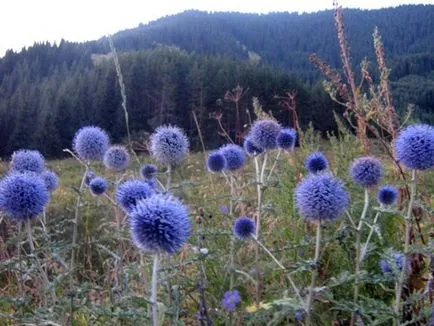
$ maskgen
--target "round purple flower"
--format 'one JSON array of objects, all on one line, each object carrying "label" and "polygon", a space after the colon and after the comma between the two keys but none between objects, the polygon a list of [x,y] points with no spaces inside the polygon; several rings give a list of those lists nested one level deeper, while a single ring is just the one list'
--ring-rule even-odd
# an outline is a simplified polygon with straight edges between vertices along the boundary
[{"label": "round purple flower", "polygon": [[107,191],[108,187],[108,183],[107,182],[104,178],[95,176],[90,182],[89,187],[93,195],[99,196],[103,194]]},{"label": "round purple flower", "polygon": [[33,173],[13,173],[6,176],[0,183],[0,210],[7,216],[13,219],[20,220],[25,220],[36,216],[43,212],[44,207],[47,203],[49,198],[49,194],[46,186],[41,177]]},{"label": "round purple flower", "polygon": [[284,128],[282,129],[281,129],[279,134],[277,137],[277,144],[279,148],[286,150],[290,150],[294,148],[296,139],[296,132],[294,129],[290,128]]},{"label": "round purple flower", "polygon": [[246,159],[245,154],[243,150],[240,146],[233,144],[228,144],[226,145],[225,145],[220,148],[220,152],[224,157],[226,160],[226,169],[231,171],[239,169],[244,165]]},{"label": "round purple flower", "polygon": [[236,306],[241,302],[240,293],[236,290],[232,290],[234,291],[226,291],[221,302],[221,304],[222,308],[231,312],[233,312],[236,310]]},{"label": "round purple flower", "polygon": [[345,210],[348,204],[348,195],[343,186],[341,181],[328,174],[312,174],[307,177],[296,187],[295,196],[296,205],[301,215],[307,220],[316,221],[333,220],[338,218]]},{"label": "round purple flower", "polygon": [[141,176],[145,179],[150,179],[154,178],[157,175],[158,171],[158,167],[153,164],[146,164],[144,165],[143,165],[140,171]]},{"label": "round purple flower", "polygon": [[212,172],[220,172],[225,169],[227,164],[225,156],[219,151],[213,151],[208,155],[207,164],[208,170]]},{"label": "round purple flower", "polygon": [[255,145],[252,140],[249,137],[245,139],[243,143],[243,147],[246,153],[250,156],[255,156],[260,154],[263,153],[263,149]]},{"label": "round purple flower", "polygon": [[416,170],[425,170],[434,167],[434,127],[424,124],[410,126],[400,132],[395,142],[395,150],[398,161],[408,168]]},{"label": "round purple flower", "polygon": [[44,181],[48,191],[51,192],[53,192],[58,186],[59,179],[57,175],[57,174],[52,171],[48,170],[45,170],[41,175],[41,176]]},{"label": "round purple flower", "polygon": [[189,142],[183,131],[179,128],[174,126],[159,126],[156,130],[150,137],[150,150],[153,157],[159,162],[166,165],[178,165],[184,160],[188,153],[189,149]]},{"label": "round purple flower", "polygon": [[77,131],[74,137],[73,142],[73,149],[76,154],[82,159],[86,161],[101,161],[103,157],[109,146],[109,138],[106,132],[98,127],[92,126],[88,126],[82,128]]},{"label": "round purple flower", "polygon": [[30,150],[22,149],[24,150],[19,150],[13,153],[10,164],[11,170],[14,172],[20,172],[22,173],[27,172],[42,173],[45,167],[45,162],[44,158],[40,152],[35,150]]},{"label": "round purple flower", "polygon": [[180,250],[190,235],[191,225],[187,208],[178,200],[172,197],[161,194],[156,194],[145,200],[139,200],[136,205],[129,214],[130,231],[133,242],[138,248],[146,251],[167,253],[172,254]]},{"label": "round purple flower", "polygon": [[369,187],[377,185],[383,177],[384,171],[382,163],[377,159],[373,157],[360,157],[354,161],[350,169],[350,174],[354,182],[364,187]]},{"label": "round purple flower", "polygon": [[86,186],[89,186],[92,179],[96,177],[96,174],[92,171],[90,170],[86,172],[85,178],[84,182]]},{"label": "round purple flower", "polygon": [[392,272],[392,270],[388,262],[386,261],[388,260],[382,259],[379,263],[380,269],[383,274],[387,274]]},{"label": "round purple flower", "polygon": [[122,183],[116,188],[115,195],[116,202],[120,205],[122,209],[128,213],[133,209],[136,204],[138,200],[147,198],[154,194],[155,190],[146,181],[140,180],[130,180]]},{"label": "round purple flower", "polygon": [[234,223],[233,228],[233,232],[236,237],[241,240],[246,240],[250,238],[251,236],[255,234],[256,227],[255,223],[251,218],[245,217],[239,217]]},{"label": "round purple flower", "polygon": [[381,259],[379,263],[381,272],[384,274],[392,273],[395,270],[402,270],[403,266],[404,266],[405,258],[404,254],[400,252],[391,252],[390,257],[384,258],[386,259]]},{"label": "round purple flower", "polygon": [[312,153],[306,157],[305,162],[305,166],[307,170],[311,173],[317,173],[326,170],[328,167],[328,162],[326,158],[321,152],[317,151]]},{"label": "round purple flower", "polygon": [[396,201],[399,195],[399,191],[398,190],[395,186],[391,185],[384,185],[378,190],[377,195],[377,199],[380,204],[387,205],[393,205]]},{"label": "round purple flower", "polygon": [[251,140],[257,147],[265,149],[273,149],[277,147],[277,138],[281,130],[280,125],[276,121],[272,120],[257,120],[253,125],[251,130],[249,134],[249,137]]},{"label": "round purple flower", "polygon": [[118,145],[110,147],[104,154],[103,162],[106,168],[112,170],[119,172],[127,168],[129,161],[130,157],[128,152],[124,146],[116,146]]}]

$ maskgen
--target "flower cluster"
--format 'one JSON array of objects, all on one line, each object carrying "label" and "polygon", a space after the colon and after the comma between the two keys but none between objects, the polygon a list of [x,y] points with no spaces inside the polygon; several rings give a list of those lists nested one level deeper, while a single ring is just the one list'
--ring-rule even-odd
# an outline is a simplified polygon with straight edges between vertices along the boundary
[{"label": "flower cluster", "polygon": [[272,120],[257,120],[253,125],[250,131],[249,136],[250,139],[256,147],[263,149],[273,149],[277,147],[277,139],[281,130],[280,125],[276,121]]},{"label": "flower cluster", "polygon": [[183,131],[179,128],[174,126],[159,126],[156,130],[150,137],[150,150],[153,157],[159,162],[166,165],[178,165],[184,160],[188,153],[189,149],[189,142]]},{"label": "flower cluster", "polygon": [[225,292],[223,297],[221,301],[221,305],[223,309],[233,312],[236,310],[236,306],[241,302],[240,293],[236,290],[232,290],[234,291],[229,291]]},{"label": "flower cluster", "polygon": [[88,126],[82,128],[77,131],[74,137],[73,142],[73,149],[80,159],[87,161],[101,161],[103,157],[109,146],[109,138],[106,132],[98,127],[92,126]]},{"label": "flower cluster", "polygon": [[11,170],[17,172],[26,172],[43,173],[45,166],[45,162],[44,158],[40,152],[35,150],[30,150],[22,149],[24,150],[19,150],[13,153],[10,164]]}]

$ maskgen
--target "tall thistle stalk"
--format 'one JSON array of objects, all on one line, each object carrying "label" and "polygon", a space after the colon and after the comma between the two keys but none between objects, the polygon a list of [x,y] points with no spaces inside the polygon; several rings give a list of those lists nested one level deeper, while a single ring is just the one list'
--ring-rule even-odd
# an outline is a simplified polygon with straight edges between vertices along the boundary
[{"label": "tall thistle stalk", "polygon": [[153,258],[152,280],[151,287],[151,291],[152,313],[152,326],[158,326],[159,324],[159,318],[158,303],[157,299],[158,281],[159,259],[159,255],[158,253],[154,253]]},{"label": "tall thistle stalk", "polygon": [[316,240],[315,249],[314,264],[314,268],[312,272],[308,295],[306,301],[307,324],[308,325],[314,325],[312,322],[312,318],[311,309],[313,301],[313,297],[316,281],[317,276],[318,274],[320,254],[321,236],[321,223],[319,220],[316,224]]}]

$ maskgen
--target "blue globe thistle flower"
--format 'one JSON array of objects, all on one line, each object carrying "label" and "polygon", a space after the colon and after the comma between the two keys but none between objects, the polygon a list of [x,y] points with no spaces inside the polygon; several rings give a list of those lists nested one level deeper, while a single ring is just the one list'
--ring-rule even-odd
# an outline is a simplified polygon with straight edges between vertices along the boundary
[{"label": "blue globe thistle flower", "polygon": [[312,153],[306,157],[305,162],[305,166],[307,170],[311,173],[317,173],[325,170],[328,169],[328,161],[324,155],[320,152],[318,151]]},{"label": "blue globe thistle flower", "polygon": [[251,236],[255,234],[256,227],[255,223],[251,218],[247,217],[239,217],[234,223],[233,228],[233,232],[236,237],[241,240],[246,240],[250,238]]},{"label": "blue globe thistle flower", "polygon": [[207,163],[207,167],[210,172],[220,172],[225,169],[227,164],[225,156],[219,151],[212,151],[208,156]]},{"label": "blue globe thistle flower", "polygon": [[388,260],[382,259],[381,259],[379,263],[380,269],[383,274],[387,274],[392,272],[392,269],[387,261]]},{"label": "blue globe thistle flower", "polygon": [[95,176],[90,182],[89,187],[93,195],[99,196],[103,194],[107,191],[108,187],[108,183],[104,178]]},{"label": "blue globe thistle flower", "polygon": [[41,176],[44,181],[48,191],[51,192],[55,191],[57,189],[59,180],[57,174],[52,171],[48,170],[45,170],[41,175]]},{"label": "blue globe thistle flower", "polygon": [[90,170],[86,173],[84,182],[86,186],[89,186],[92,179],[96,177],[96,174],[92,171]]},{"label": "blue globe thistle flower", "polygon": [[75,135],[73,141],[73,149],[76,154],[82,159],[88,161],[101,161],[103,157],[109,146],[109,138],[106,132],[99,127],[91,126],[86,126],[78,130]]},{"label": "blue globe thistle flower", "polygon": [[249,137],[251,140],[257,147],[265,149],[273,149],[277,147],[277,138],[281,130],[280,125],[276,121],[272,120],[257,120],[253,125],[251,130],[249,134]]},{"label": "blue globe thistle flower", "polygon": [[281,129],[279,134],[277,137],[277,144],[279,148],[286,150],[290,150],[294,148],[296,139],[296,132],[294,129],[290,128],[284,128],[282,129]]},{"label": "blue globe thistle flower", "polygon": [[178,165],[184,160],[188,153],[189,149],[189,142],[183,131],[179,128],[174,126],[159,126],[156,130],[150,137],[150,150],[153,157],[159,162],[166,165]]},{"label": "blue globe thistle flower", "polygon": [[294,313],[294,316],[295,320],[299,323],[301,323],[303,319],[304,311],[303,309],[296,309]]},{"label": "blue globe thistle flower", "polygon": [[160,252],[172,254],[180,250],[190,235],[191,225],[187,208],[178,200],[172,197],[162,194],[155,194],[147,199],[138,201],[136,205],[129,214],[130,233],[134,244],[140,249],[153,252]]},{"label": "blue globe thistle flower", "polygon": [[128,164],[129,164],[130,156],[127,150],[124,146],[117,146],[117,145],[109,148],[105,153],[103,158],[103,162],[106,168],[112,170],[119,172],[127,168]]},{"label": "blue globe thistle flower", "polygon": [[244,165],[246,159],[245,154],[243,150],[240,146],[233,144],[229,144],[222,146],[220,149],[220,153],[223,154],[223,155],[226,160],[226,169],[231,171],[239,169]]},{"label": "blue globe thistle flower", "polygon": [[353,162],[350,170],[350,174],[354,182],[364,187],[369,187],[377,185],[383,177],[384,171],[382,163],[377,159],[373,157],[360,157]]},{"label": "blue globe thistle flower", "polygon": [[228,214],[229,214],[229,207],[226,205],[219,205],[219,209],[220,213],[225,215]]},{"label": "blue globe thistle flower", "polygon": [[251,139],[252,138],[247,137],[244,141],[243,143],[243,147],[246,153],[250,156],[255,156],[260,154],[263,153],[264,150],[261,148],[255,145]]},{"label": "blue globe thistle flower", "polygon": [[140,172],[141,176],[145,179],[150,179],[154,178],[157,175],[158,171],[158,167],[153,164],[145,164],[141,167]]},{"label": "blue globe thistle flower", "polygon": [[11,170],[14,172],[20,172],[22,173],[27,172],[42,173],[45,167],[45,162],[44,158],[40,152],[35,150],[30,150],[22,149],[24,150],[19,150],[13,153],[10,164]]},{"label": "blue globe thistle flower", "polygon": [[[392,273],[394,269],[401,271],[404,266],[405,258],[405,257],[403,253],[399,252],[392,252],[390,256],[392,257],[385,259],[381,259],[379,263],[381,272],[384,274]],[[390,265],[393,264],[393,267]]]},{"label": "blue globe thistle flower", "polygon": [[240,293],[236,290],[232,290],[234,291],[226,291],[221,302],[221,304],[222,308],[231,312],[233,312],[236,310],[236,306],[241,302]]},{"label": "blue globe thistle flower", "polygon": [[384,185],[378,190],[377,195],[377,199],[380,204],[387,205],[393,205],[396,201],[398,199],[399,193],[398,189],[395,186],[391,185]]},{"label": "blue globe thistle flower", "polygon": [[140,199],[145,199],[149,197],[155,193],[155,190],[146,181],[138,180],[128,180],[118,185],[118,186],[115,192],[115,196],[116,202],[120,205],[122,209],[126,211],[127,213],[131,211]]},{"label": "blue globe thistle flower", "polygon": [[28,173],[13,173],[6,176],[0,183],[0,209],[4,214],[12,219],[20,220],[23,221],[34,217],[43,212],[44,207],[47,203],[49,198],[49,194],[46,186],[42,178],[36,174],[27,172]]},{"label": "blue globe thistle flower", "polygon": [[400,132],[395,142],[395,149],[397,160],[409,169],[422,170],[428,169],[434,167],[434,127],[424,124],[410,126]]},{"label": "blue globe thistle flower", "polygon": [[316,221],[333,220],[338,218],[345,210],[348,204],[348,195],[343,186],[341,181],[328,174],[322,173],[324,174],[312,174],[307,177],[296,187],[295,196],[296,205],[301,215],[307,220]]}]

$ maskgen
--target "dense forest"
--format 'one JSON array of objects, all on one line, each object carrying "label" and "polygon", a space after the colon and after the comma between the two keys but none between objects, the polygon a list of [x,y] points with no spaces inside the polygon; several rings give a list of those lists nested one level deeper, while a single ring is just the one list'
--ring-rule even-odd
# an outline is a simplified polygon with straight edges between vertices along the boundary
[{"label": "dense forest", "polygon": [[[289,112],[279,105],[279,97],[290,91],[297,91],[297,105],[302,125],[306,126],[310,122],[321,132],[335,129],[332,111],[341,112],[342,108],[335,104],[323,90],[321,84],[322,76],[309,61],[309,55],[315,52],[333,67],[339,69],[340,59],[332,11],[307,14],[274,13],[266,15],[231,13],[210,13],[189,11],[165,18],[113,35],[125,83],[131,131],[136,139],[143,139],[161,123],[172,123],[183,127],[193,141],[193,147],[198,148],[199,143],[192,111],[197,115],[207,146],[212,147],[219,145],[222,139],[216,132],[218,125],[215,115],[222,112],[222,124],[229,132],[234,130],[235,103],[225,100],[225,93],[240,85],[245,89],[239,104],[242,122],[247,123],[252,112],[252,96],[258,97],[264,108],[271,111],[285,124],[291,124]],[[96,124],[108,130],[114,142],[122,141],[126,134],[121,94],[108,40],[103,39],[82,43],[62,41],[58,44],[38,44],[18,52],[8,51],[0,61],[0,156],[6,156],[19,147],[36,147],[49,156],[60,156],[62,148],[69,147],[75,130],[84,124]],[[374,26],[378,26],[383,38],[387,63],[391,70],[390,78],[396,107],[401,111],[409,104],[415,104],[414,119],[434,123],[434,10],[434,6],[419,5],[369,11],[345,10],[344,17],[355,70],[366,55],[371,64],[372,76],[376,77],[375,58],[372,37]]]}]

